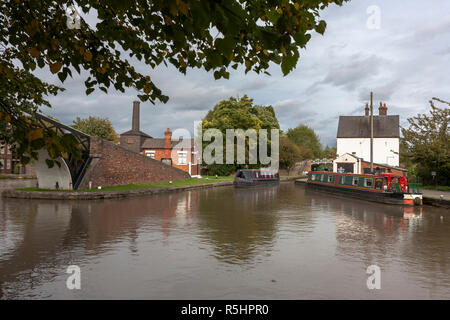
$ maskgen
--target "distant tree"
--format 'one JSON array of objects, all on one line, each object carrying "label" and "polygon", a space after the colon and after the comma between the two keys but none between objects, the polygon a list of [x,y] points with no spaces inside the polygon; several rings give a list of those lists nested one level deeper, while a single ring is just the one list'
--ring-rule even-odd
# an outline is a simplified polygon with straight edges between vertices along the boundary
[{"label": "distant tree", "polygon": [[313,154],[313,157],[318,158],[322,157],[322,147],[318,137],[312,128],[311,128],[306,125],[300,125],[295,128],[292,128],[287,131],[287,136],[296,144],[301,148],[299,149],[305,149],[305,147],[311,150]]},{"label": "distant tree", "polygon": [[73,122],[72,127],[89,135],[93,136],[97,136],[110,141],[117,142],[117,136],[116,132],[113,127],[112,124],[108,118],[102,118],[89,116],[88,118],[84,119],[77,117]]},{"label": "distant tree", "polygon": [[336,158],[337,150],[336,148],[328,147],[328,146],[323,150],[322,154],[323,158],[331,159],[335,159]]},{"label": "distant tree", "polygon": [[[255,129],[258,134],[260,129],[267,129],[268,133],[269,145],[271,141],[270,129],[279,129],[279,124],[272,106],[261,106],[253,104],[253,100],[244,95],[241,99],[231,97],[227,100],[222,100],[211,110],[206,115],[202,122],[202,129],[217,129],[221,131],[225,140],[227,129]],[[209,174],[228,175],[243,166],[237,163],[237,156],[235,151],[235,161],[234,165],[229,164],[225,164],[226,148],[226,142],[224,141],[223,149],[224,151],[224,164],[218,164],[208,165]],[[249,168],[260,168],[260,163],[253,165],[248,165]],[[248,163],[248,152],[246,152],[246,163]],[[208,143],[203,143],[203,148],[207,147]],[[246,139],[246,145],[248,151],[248,139]],[[268,145],[268,150],[270,153],[270,148]]]},{"label": "distant tree", "polygon": [[[43,106],[51,107],[48,97],[59,93],[65,88],[45,82],[38,76],[53,73],[62,83],[75,72],[83,76],[87,95],[98,89],[106,92],[111,89],[123,92],[128,88],[136,88],[140,101],[167,102],[168,97],[163,94],[151,76],[142,72],[151,70],[162,64],[170,65],[183,74],[190,68],[202,68],[211,72],[215,79],[229,78],[231,68],[236,69],[241,65],[247,72],[266,73],[272,63],[279,64],[284,75],[292,71],[300,58],[300,50],[306,47],[314,32],[325,34],[326,22],[320,19],[320,13],[331,4],[341,5],[348,0],[239,1],[235,0],[217,1],[181,0],[127,1],[61,0],[21,1],[5,0],[0,2],[0,139],[9,143],[18,142],[20,146],[15,154],[25,163],[38,156],[37,150],[44,148],[48,150],[50,158],[55,159],[63,153],[76,151],[77,147],[51,131],[40,126],[32,117]],[[84,14],[90,14],[97,22],[92,26],[75,14],[73,4]],[[147,68],[138,68],[138,61],[146,64]]]},{"label": "distant tree", "polygon": [[302,158],[302,154],[299,147],[286,136],[284,135],[280,137],[279,148],[279,164],[281,169],[287,169],[288,173],[293,165]]},{"label": "distant tree", "polygon": [[434,97],[429,103],[431,107],[430,114],[419,114],[408,119],[409,128],[402,128],[403,139],[405,144],[402,156],[411,161],[416,167],[417,173],[422,179],[424,183],[428,183],[432,182],[431,172],[435,170],[437,182],[442,185],[450,185],[450,108],[446,107],[442,108],[435,107],[435,101],[448,106],[450,103]]}]

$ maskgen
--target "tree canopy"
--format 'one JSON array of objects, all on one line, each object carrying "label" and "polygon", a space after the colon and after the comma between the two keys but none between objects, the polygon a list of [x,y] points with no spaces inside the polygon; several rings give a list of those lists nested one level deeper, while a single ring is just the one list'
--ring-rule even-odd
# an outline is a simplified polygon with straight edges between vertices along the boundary
[{"label": "tree canopy", "polygon": [[[225,138],[227,129],[240,129],[245,130],[250,129],[254,129],[258,135],[260,129],[268,129],[268,144],[271,144],[271,138],[270,129],[279,129],[279,124],[272,106],[266,106],[254,105],[252,100],[245,95],[239,99],[231,97],[227,100],[222,100],[209,111],[202,122],[202,130],[212,129],[216,129],[220,130]],[[235,161],[234,165],[226,164],[217,164],[207,165],[211,174],[228,175],[243,166],[237,164],[235,151]],[[248,163],[248,150],[249,142],[246,138],[246,163]],[[226,142],[224,138],[223,144],[224,160],[226,152]],[[248,165],[249,168],[260,168],[259,159],[258,164],[252,165]],[[203,149],[208,145],[203,143]]]},{"label": "tree canopy", "polygon": [[135,88],[141,101],[164,102],[168,99],[152,80],[151,75],[137,71],[136,61],[142,61],[152,69],[161,64],[171,65],[184,74],[188,68],[203,68],[208,71],[212,71],[215,78],[229,78],[229,68],[245,67],[245,71],[267,72],[270,62],[280,64],[284,75],[288,74],[296,65],[300,55],[299,49],[305,47],[314,31],[323,34],[326,27],[326,22],[320,19],[320,11],[332,4],[342,5],[346,0],[260,0],[250,1],[238,0],[216,1],[184,0],[95,1],[91,0],[77,0],[76,5],[83,13],[92,15],[97,21],[96,26],[91,26],[81,19],[79,27],[69,27],[66,11],[75,1],[61,0],[41,0],[15,1],[0,1],[0,139],[9,142],[18,142],[21,146],[17,156],[25,163],[38,156],[36,150],[44,147],[52,151],[49,157],[56,158],[69,147],[62,147],[60,138],[39,127],[31,116],[43,106],[51,107],[47,96],[59,94],[64,88],[44,82],[35,72],[37,68],[58,76],[62,83],[75,72],[87,77],[84,82],[87,95],[97,88],[105,92],[111,87],[123,93],[126,88]]},{"label": "tree canopy", "polygon": [[322,157],[322,146],[320,142],[318,137],[312,128],[311,128],[306,125],[300,125],[295,128],[292,128],[287,131],[287,136],[296,144],[302,149],[307,148],[311,150],[314,157],[318,158]]},{"label": "tree canopy", "polygon": [[[444,185],[449,185],[450,181],[450,107],[450,103],[434,97],[429,103],[431,107],[430,114],[419,114],[408,119],[409,128],[402,128],[403,140],[402,139],[403,152],[402,156],[411,161],[416,167],[416,171],[425,183],[432,183],[431,171],[436,172],[436,178],[438,183]],[[445,108],[440,108],[435,105],[436,102],[441,103]]]},{"label": "tree canopy", "polygon": [[89,135],[93,136],[97,136],[110,141],[117,142],[117,135],[112,124],[108,118],[104,118],[89,116],[88,118],[82,119],[78,117],[73,122],[72,127]]}]

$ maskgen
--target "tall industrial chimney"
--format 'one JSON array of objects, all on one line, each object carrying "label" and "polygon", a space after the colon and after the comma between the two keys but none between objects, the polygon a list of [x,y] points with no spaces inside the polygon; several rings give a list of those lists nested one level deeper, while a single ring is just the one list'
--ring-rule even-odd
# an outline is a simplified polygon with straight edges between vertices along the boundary
[{"label": "tall industrial chimney", "polygon": [[132,124],[132,130],[135,131],[140,131],[140,102],[138,101],[134,101],[133,103],[133,107]]}]

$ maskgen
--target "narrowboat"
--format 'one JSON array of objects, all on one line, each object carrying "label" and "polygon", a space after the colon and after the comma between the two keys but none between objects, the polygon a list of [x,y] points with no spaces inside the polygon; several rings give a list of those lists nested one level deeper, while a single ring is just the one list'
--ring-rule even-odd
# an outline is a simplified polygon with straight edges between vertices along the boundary
[{"label": "narrowboat", "polygon": [[278,184],[280,179],[279,177],[279,173],[275,171],[265,168],[260,169],[239,169],[236,173],[234,181],[234,185],[237,187],[245,187],[262,185],[273,184]]},{"label": "narrowboat", "polygon": [[423,205],[422,195],[419,189],[419,183],[408,183],[408,178],[401,176],[397,176],[392,173],[368,174],[357,174],[328,172],[310,172],[308,176],[307,187],[312,189],[316,189],[337,194],[340,194],[352,197],[381,203],[407,205]]}]

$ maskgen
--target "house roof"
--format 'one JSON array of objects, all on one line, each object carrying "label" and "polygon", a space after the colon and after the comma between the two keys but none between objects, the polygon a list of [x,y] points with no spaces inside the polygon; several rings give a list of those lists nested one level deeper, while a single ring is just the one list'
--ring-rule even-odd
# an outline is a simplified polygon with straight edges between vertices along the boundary
[{"label": "house roof", "polygon": [[[337,134],[337,138],[370,138],[370,116],[340,116],[339,121]],[[388,115],[384,116],[374,116],[374,138],[399,138],[400,136],[399,115]]]},{"label": "house roof", "polygon": [[121,135],[136,136],[143,136],[147,138],[152,138],[152,137],[145,133],[141,131],[137,130],[131,130],[127,131],[121,134]]},{"label": "house roof", "polygon": [[[165,139],[163,138],[147,138],[149,139],[145,139],[141,147],[141,148],[146,149],[163,149],[164,147],[164,143]],[[181,140],[171,140],[171,149],[179,149],[184,148],[186,149],[191,148],[194,144],[194,140],[192,139],[185,139]]]}]

